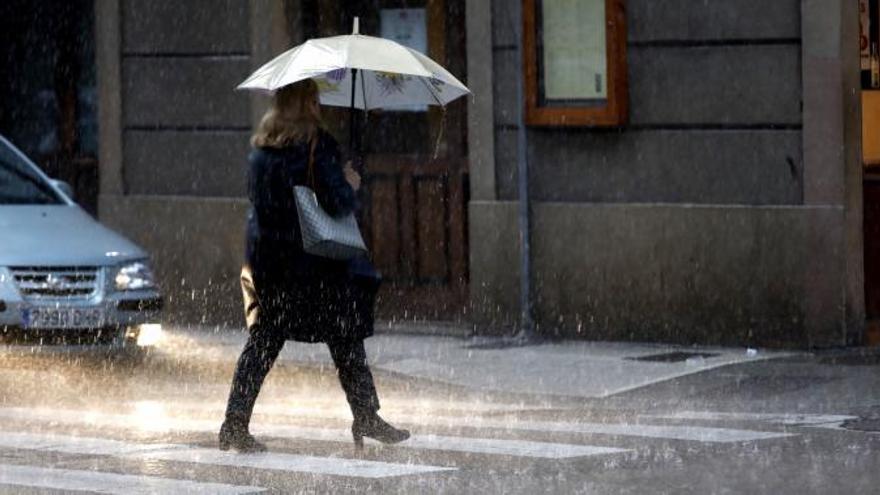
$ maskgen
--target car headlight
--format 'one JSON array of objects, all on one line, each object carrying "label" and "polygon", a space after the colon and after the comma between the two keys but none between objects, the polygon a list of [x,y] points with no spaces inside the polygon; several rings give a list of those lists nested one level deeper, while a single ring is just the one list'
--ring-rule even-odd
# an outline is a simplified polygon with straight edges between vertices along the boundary
[{"label": "car headlight", "polygon": [[139,261],[124,265],[118,269],[115,278],[115,288],[120,291],[133,290],[139,290],[155,288],[155,280],[152,271],[148,265],[144,261]]}]

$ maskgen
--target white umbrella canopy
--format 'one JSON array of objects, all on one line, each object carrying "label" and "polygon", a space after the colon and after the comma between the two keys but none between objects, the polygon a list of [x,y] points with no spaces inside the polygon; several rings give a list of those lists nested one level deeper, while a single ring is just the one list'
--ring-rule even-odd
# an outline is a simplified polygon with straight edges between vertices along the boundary
[{"label": "white umbrella canopy", "polygon": [[441,66],[426,56],[391,40],[358,34],[357,18],[352,35],[312,39],[281,54],[258,69],[236,88],[255,90],[271,93],[284,86],[309,78],[315,79],[319,86],[321,103],[326,105],[352,107],[352,90],[354,94],[353,107],[365,110],[423,105],[443,105],[470,92],[467,87]]}]

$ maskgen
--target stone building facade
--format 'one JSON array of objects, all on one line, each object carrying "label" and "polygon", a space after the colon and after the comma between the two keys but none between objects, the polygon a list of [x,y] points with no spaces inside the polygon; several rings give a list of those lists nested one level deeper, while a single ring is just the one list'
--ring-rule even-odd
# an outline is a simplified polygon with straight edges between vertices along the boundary
[{"label": "stone building facade", "polygon": [[[535,305],[539,333],[578,338],[742,345],[835,346],[859,342],[865,319],[859,111],[858,24],[857,2],[842,0],[625,0],[629,110],[626,124],[613,128],[527,127]],[[100,220],[120,229],[152,252],[169,299],[169,317],[183,321],[239,324],[240,313],[237,277],[242,255],[244,168],[250,130],[266,106],[261,98],[231,91],[251,70],[307,35],[326,34],[319,25],[327,4],[305,0],[199,2],[95,0],[95,14],[99,99]],[[447,15],[441,31],[461,34],[443,46],[453,52],[458,42],[466,60],[458,74],[474,92],[454,126],[461,127],[466,184],[465,197],[467,236],[446,233],[467,256],[466,271],[449,269],[469,297],[453,315],[485,333],[509,332],[518,324],[519,294],[516,165],[517,26],[522,22],[521,0],[429,0],[416,4],[462,12],[461,22]],[[336,10],[336,14],[398,6],[400,2],[362,1]]]},{"label": "stone building facade", "polygon": [[[862,173],[860,160],[858,32],[857,2],[795,0],[765,1],[626,0],[629,122],[615,129],[531,127],[527,128],[532,208],[532,252],[536,318],[540,333],[590,338],[760,345],[835,346],[859,341],[864,321],[864,276],[862,248]],[[489,327],[515,322],[519,306],[515,94],[517,26],[522,2],[468,2],[469,85],[476,95],[470,112],[471,230],[471,295],[477,309],[473,319]]]}]

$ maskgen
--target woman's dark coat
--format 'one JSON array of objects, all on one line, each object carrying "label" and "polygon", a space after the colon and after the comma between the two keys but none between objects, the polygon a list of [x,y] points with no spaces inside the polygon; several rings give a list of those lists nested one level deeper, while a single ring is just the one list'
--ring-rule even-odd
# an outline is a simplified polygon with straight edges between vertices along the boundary
[{"label": "woman's dark coat", "polygon": [[[380,278],[367,259],[339,261],[312,255],[303,251],[296,206],[293,191],[295,185],[311,185],[308,173],[309,143],[304,142],[282,148],[255,148],[249,156],[248,193],[252,206],[249,213],[246,240],[246,265],[242,272],[242,284],[248,328],[260,325],[273,327],[274,331],[284,332],[289,339],[307,342],[324,342],[361,339],[372,336],[374,299]],[[355,192],[344,178],[337,142],[328,133],[321,131],[315,141],[313,164],[315,187],[320,205],[331,215],[346,214],[356,210],[358,204]]]}]

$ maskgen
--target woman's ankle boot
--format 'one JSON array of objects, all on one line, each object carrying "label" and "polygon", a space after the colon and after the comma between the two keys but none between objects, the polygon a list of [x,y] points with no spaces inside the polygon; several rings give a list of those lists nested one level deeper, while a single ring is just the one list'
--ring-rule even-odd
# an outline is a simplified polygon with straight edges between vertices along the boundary
[{"label": "woman's ankle boot", "polygon": [[264,452],[268,449],[264,444],[256,440],[248,431],[248,421],[241,418],[227,417],[220,429],[218,437],[220,450],[226,451],[232,449],[242,453],[249,453]]},{"label": "woman's ankle boot", "polygon": [[366,437],[372,438],[384,444],[394,444],[402,442],[410,437],[410,431],[403,429],[397,429],[386,422],[374,412],[356,415],[352,427],[352,433],[355,445],[358,450],[363,449],[363,438]]}]

